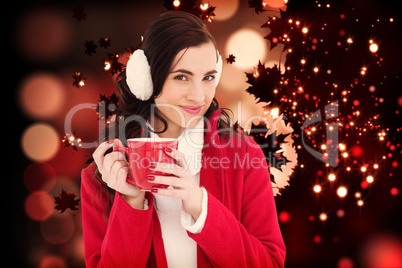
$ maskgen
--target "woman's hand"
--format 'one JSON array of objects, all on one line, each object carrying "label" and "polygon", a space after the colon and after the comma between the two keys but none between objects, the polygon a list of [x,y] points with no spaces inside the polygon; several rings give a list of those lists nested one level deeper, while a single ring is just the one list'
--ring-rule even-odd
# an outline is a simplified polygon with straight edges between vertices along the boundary
[{"label": "woman's hand", "polygon": [[165,151],[168,155],[176,160],[177,164],[157,163],[151,163],[149,168],[154,171],[158,171],[172,175],[173,176],[148,176],[148,182],[158,184],[171,185],[174,189],[152,188],[152,192],[160,195],[174,197],[182,199],[182,202],[184,210],[191,214],[195,221],[197,220],[201,213],[202,207],[202,191],[195,181],[193,176],[190,171],[186,166],[185,158],[184,154],[174,149],[167,147]]},{"label": "woman's hand", "polygon": [[104,142],[94,151],[93,156],[95,162],[99,170],[102,175],[102,179],[107,185],[109,187],[119,192],[127,202],[134,208],[139,209],[143,209],[145,192],[141,191],[137,186],[129,183],[126,180],[129,173],[129,166],[127,161],[126,161],[124,153],[119,151],[109,153],[105,156],[105,152],[111,147],[122,147],[123,145],[120,140],[116,139],[114,141]]}]

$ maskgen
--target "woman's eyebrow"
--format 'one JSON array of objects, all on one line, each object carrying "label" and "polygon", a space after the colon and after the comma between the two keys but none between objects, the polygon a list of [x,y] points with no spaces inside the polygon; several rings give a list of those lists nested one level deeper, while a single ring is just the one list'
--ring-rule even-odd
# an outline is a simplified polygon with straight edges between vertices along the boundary
[{"label": "woman's eyebrow", "polygon": [[172,73],[183,73],[193,76],[194,74],[190,71],[183,69],[179,69],[171,72]]},{"label": "woman's eyebrow", "polygon": [[[183,69],[179,69],[171,72],[172,73],[183,73],[193,76],[195,75],[190,71]],[[216,70],[212,70],[208,72],[204,75],[209,75],[217,73],[217,71]]]},{"label": "woman's eyebrow", "polygon": [[215,70],[212,70],[208,72],[204,75],[209,75],[219,73]]}]

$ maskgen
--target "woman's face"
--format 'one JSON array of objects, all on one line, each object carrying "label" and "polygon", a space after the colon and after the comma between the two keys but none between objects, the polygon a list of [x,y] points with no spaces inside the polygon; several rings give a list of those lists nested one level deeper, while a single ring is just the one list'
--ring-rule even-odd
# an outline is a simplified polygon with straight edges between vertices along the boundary
[{"label": "woman's face", "polygon": [[166,119],[168,126],[167,134],[174,135],[180,134],[181,128],[186,127],[194,127],[199,121],[209,108],[215,94],[215,83],[217,55],[215,47],[211,41],[196,47],[190,47],[179,52],[176,56],[172,64],[172,68],[165,81],[160,95],[155,100],[156,107],[160,114]]}]

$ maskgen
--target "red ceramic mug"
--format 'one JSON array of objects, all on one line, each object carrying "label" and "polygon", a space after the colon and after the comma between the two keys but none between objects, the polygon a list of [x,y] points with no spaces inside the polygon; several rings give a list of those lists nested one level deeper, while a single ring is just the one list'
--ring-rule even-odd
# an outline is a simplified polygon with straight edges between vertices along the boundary
[{"label": "red ceramic mug", "polygon": [[130,175],[127,179],[127,182],[137,185],[141,190],[150,191],[152,187],[167,188],[167,185],[155,184],[150,183],[146,180],[148,175],[167,175],[164,173],[150,170],[148,165],[152,162],[158,162],[172,164],[176,163],[174,159],[166,154],[165,149],[167,146],[177,150],[178,146],[178,140],[171,138],[134,138],[127,140],[127,147],[120,147],[114,148],[114,151],[121,151],[127,154],[129,166]]}]

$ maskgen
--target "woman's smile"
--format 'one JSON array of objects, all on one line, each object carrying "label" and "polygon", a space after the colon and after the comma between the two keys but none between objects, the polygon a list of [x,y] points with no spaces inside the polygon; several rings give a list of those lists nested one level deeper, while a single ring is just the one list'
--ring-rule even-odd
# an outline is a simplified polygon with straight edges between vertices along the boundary
[{"label": "woman's smile", "polygon": [[187,106],[179,105],[180,108],[186,112],[193,115],[200,113],[201,109],[202,111],[202,106]]}]

